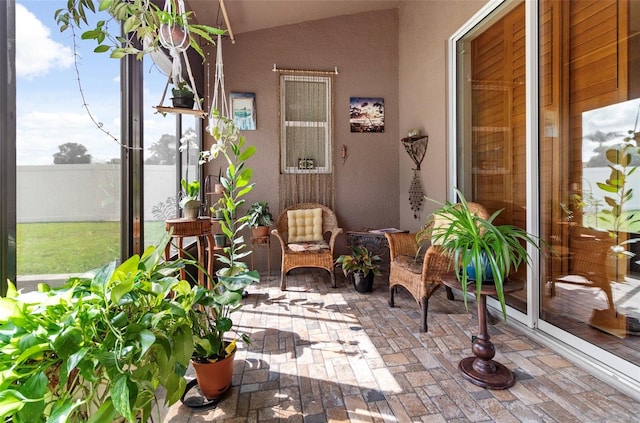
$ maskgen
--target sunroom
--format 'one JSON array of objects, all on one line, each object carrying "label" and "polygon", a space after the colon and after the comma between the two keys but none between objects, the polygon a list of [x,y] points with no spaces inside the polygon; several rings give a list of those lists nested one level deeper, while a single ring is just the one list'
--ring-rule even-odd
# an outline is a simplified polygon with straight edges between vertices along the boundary
[{"label": "sunroom", "polygon": [[[473,294],[468,314],[458,294],[454,303],[447,300],[443,289],[434,294],[429,313],[429,332],[420,332],[419,308],[407,293],[396,292],[396,308],[388,307],[388,270],[376,278],[372,294],[357,294],[338,270],[334,289],[325,271],[302,269],[290,271],[286,291],[279,290],[281,252],[274,237],[254,248],[251,266],[260,271],[261,281],[250,288],[239,318],[255,340],[239,351],[231,396],[204,412],[173,406],[165,420],[205,416],[218,418],[412,421],[421,419],[598,421],[639,419],[640,371],[640,184],[638,140],[640,111],[638,19],[640,2],[634,0],[560,1],[316,1],[184,0],[197,22],[227,29],[219,44],[202,43],[204,58],[190,53],[187,60],[204,113],[157,113],[170,99],[166,56],[114,59],[93,52],[96,43],[58,30],[53,13],[67,2],[7,1],[2,6],[3,56],[0,127],[1,215],[0,279],[14,281],[19,289],[34,289],[36,282],[58,283],[115,259],[119,263],[159,241],[169,220],[179,217],[180,180],[200,180],[203,217],[218,199],[209,189],[226,169],[220,158],[200,165],[197,153],[212,146],[207,114],[215,98],[227,101],[230,111],[251,107],[253,117],[240,132],[257,151],[248,161],[256,185],[240,212],[254,202],[267,201],[275,217],[293,203],[318,202],[333,210],[344,233],[337,238],[336,256],[347,253],[354,234],[390,227],[416,233],[442,201],[457,201],[455,188],[493,212],[503,209],[498,222],[522,227],[545,242],[544,250],[530,249],[532,265],[520,269],[525,289],[506,295],[508,320],[489,327],[499,360],[516,373],[516,384],[507,390],[483,390],[460,377],[456,363],[469,353],[477,322]],[[361,102],[376,103],[383,123],[366,127],[353,113]],[[426,140],[424,157],[417,164],[402,143],[412,132]],[[295,125],[286,119],[297,112],[327,123]],[[316,108],[299,112],[307,101]],[[489,297],[490,311],[500,305]]]}]

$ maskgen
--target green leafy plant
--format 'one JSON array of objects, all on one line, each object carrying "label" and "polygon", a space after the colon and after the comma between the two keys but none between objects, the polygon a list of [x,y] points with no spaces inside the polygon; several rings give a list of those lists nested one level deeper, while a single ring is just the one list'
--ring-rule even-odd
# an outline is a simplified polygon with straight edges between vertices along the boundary
[{"label": "green leafy plant", "polygon": [[456,189],[460,201],[456,204],[447,203],[433,213],[433,219],[441,219],[449,224],[430,227],[430,239],[432,243],[441,245],[447,253],[451,255],[456,274],[461,284],[461,288],[466,307],[467,305],[467,286],[472,280],[469,274],[469,265],[487,262],[488,270],[481,266],[476,266],[476,295],[479,297],[483,282],[490,271],[503,314],[506,321],[506,304],[503,289],[504,280],[523,263],[529,264],[530,258],[526,248],[527,243],[539,249],[539,245],[534,237],[521,228],[511,225],[494,225],[494,220],[501,213],[502,209],[495,212],[486,220],[472,212],[466,200],[460,191]]},{"label": "green leafy plant", "polygon": [[252,204],[246,213],[249,217],[249,225],[254,228],[260,226],[271,226],[273,223],[273,217],[269,209],[268,202],[264,201],[260,201]]},{"label": "green leafy plant", "polygon": [[5,421],[23,422],[32,421],[63,422],[107,422],[122,418],[130,422],[149,420],[159,385],[167,389],[166,404],[170,405],[178,400],[186,385],[184,374],[194,347],[190,315],[199,302],[208,302],[208,292],[200,286],[192,287],[178,276],[178,271],[187,264],[187,260],[163,261],[162,256],[170,237],[167,233],[157,247],[149,247],[142,256],[134,255],[119,266],[113,262],[87,276],[70,278],[60,289],[40,284],[38,292],[20,293],[11,283],[7,296],[0,300],[0,417]]},{"label": "green leafy plant", "polygon": [[193,92],[186,81],[181,79],[177,86],[172,89],[172,93],[174,97],[194,97],[194,93]]},{"label": "green leafy plant", "polygon": [[184,179],[181,179],[181,185],[183,190],[181,199],[179,203],[180,207],[185,207],[186,203],[190,201],[197,200],[199,196],[200,190],[200,182],[196,180],[197,181],[188,182]]},{"label": "green leafy plant", "polygon": [[346,277],[350,273],[361,273],[365,276],[371,272],[378,276],[381,274],[380,267],[381,258],[377,255],[375,255],[364,246],[356,245],[350,247],[351,255],[340,255],[335,261],[336,266],[341,266],[343,272]]},{"label": "green leafy plant", "polygon": [[[110,58],[120,58],[133,53],[139,60],[145,54],[158,49],[161,25],[171,25],[186,26],[189,32],[198,36],[205,42],[215,44],[213,37],[226,31],[209,26],[193,23],[194,17],[193,12],[188,11],[183,14],[172,8],[168,11],[162,10],[150,0],[138,0],[134,1],[122,0],[69,0],[65,8],[57,9],[54,16],[61,32],[71,29],[79,29],[89,25],[88,12],[105,11],[113,18],[108,20],[98,20],[93,28],[86,29],[81,35],[81,39],[95,40],[98,44],[93,52],[100,53],[110,52]],[[205,59],[205,56],[195,37],[190,37],[189,45]],[[122,30],[127,36],[121,37],[120,21],[122,25]]]},{"label": "green leafy plant", "polygon": [[[240,308],[243,291],[251,284],[259,281],[260,277],[257,271],[250,271],[243,259],[251,253],[246,247],[241,231],[248,226],[249,215],[238,215],[238,210],[245,202],[244,198],[253,188],[251,181],[253,171],[244,164],[256,151],[254,146],[245,146],[245,138],[240,136],[238,128],[234,125],[233,120],[221,116],[214,109],[208,130],[215,141],[210,150],[201,152],[201,162],[209,161],[221,156],[226,160],[227,165],[225,174],[219,178],[224,188],[223,196],[219,200],[218,210],[223,210],[223,217],[219,222],[222,232],[229,241],[224,249],[224,254],[216,254],[217,261],[222,264],[222,268],[217,271],[212,290],[213,296],[206,304],[207,312],[198,314],[194,320],[195,351],[193,359],[200,362],[213,361],[227,357],[233,352],[236,340],[241,337],[245,342],[250,342],[248,335],[239,335],[234,331],[231,314]],[[226,335],[232,330],[236,335],[232,340]]]}]

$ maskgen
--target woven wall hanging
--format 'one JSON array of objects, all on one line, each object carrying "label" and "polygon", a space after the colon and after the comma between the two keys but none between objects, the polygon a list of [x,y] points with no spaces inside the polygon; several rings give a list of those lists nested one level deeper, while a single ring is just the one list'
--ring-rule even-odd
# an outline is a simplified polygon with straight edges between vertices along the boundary
[{"label": "woven wall hanging", "polygon": [[417,167],[413,169],[413,177],[409,187],[409,200],[415,219],[419,219],[420,217],[419,213],[423,203],[425,194],[422,185],[420,177],[420,165],[424,158],[427,149],[428,141],[428,136],[414,135],[401,140],[408,154]]}]

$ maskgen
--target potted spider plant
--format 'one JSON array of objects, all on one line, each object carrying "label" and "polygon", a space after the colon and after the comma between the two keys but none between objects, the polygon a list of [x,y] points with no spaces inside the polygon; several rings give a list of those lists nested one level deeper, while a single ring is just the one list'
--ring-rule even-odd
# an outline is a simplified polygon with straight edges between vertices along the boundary
[{"label": "potted spider plant", "polygon": [[430,239],[432,243],[441,245],[451,257],[455,272],[460,283],[466,307],[468,286],[475,283],[476,294],[479,299],[483,283],[491,283],[495,285],[496,293],[505,321],[507,316],[503,285],[511,273],[516,271],[521,264],[529,264],[531,258],[525,245],[529,244],[539,249],[538,241],[523,229],[512,225],[497,225],[493,223],[502,210],[495,211],[487,220],[473,213],[461,192],[456,189],[460,202],[453,204],[448,202],[433,213],[433,217],[447,223],[430,228]]},{"label": "potted spider plant", "polygon": [[336,266],[341,266],[344,275],[352,280],[356,291],[363,293],[372,292],[374,276],[381,274],[380,269],[381,258],[377,255],[375,255],[364,246],[357,245],[350,247],[351,251],[351,255],[342,255],[337,258],[335,262]]}]

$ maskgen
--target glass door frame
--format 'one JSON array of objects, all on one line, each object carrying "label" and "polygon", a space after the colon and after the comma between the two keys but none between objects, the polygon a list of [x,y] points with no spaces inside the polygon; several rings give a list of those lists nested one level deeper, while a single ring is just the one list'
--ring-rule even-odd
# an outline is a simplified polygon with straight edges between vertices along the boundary
[{"label": "glass door frame", "polygon": [[[535,340],[561,353],[623,391],[637,393],[640,388],[640,376],[639,367],[623,359],[545,321],[540,318],[540,299],[542,294],[540,280],[540,253],[529,245],[528,250],[532,258],[531,264],[527,269],[527,299],[527,313],[522,313],[512,307],[507,306],[507,312],[510,324],[522,330]],[[539,8],[538,1],[525,1],[526,97],[526,195],[527,207],[526,218],[527,230],[536,236],[540,235],[539,150],[539,18]],[[447,93],[448,167],[447,180],[450,187],[447,194],[449,202],[456,200],[454,187],[458,178],[458,156],[457,139],[459,135],[457,120],[459,103],[457,94],[461,83],[458,68],[459,64],[458,43],[471,32],[478,29],[486,18],[496,11],[507,9],[519,1],[503,0],[490,0],[448,39],[447,56]],[[499,303],[490,298],[487,305],[499,310]]]}]

